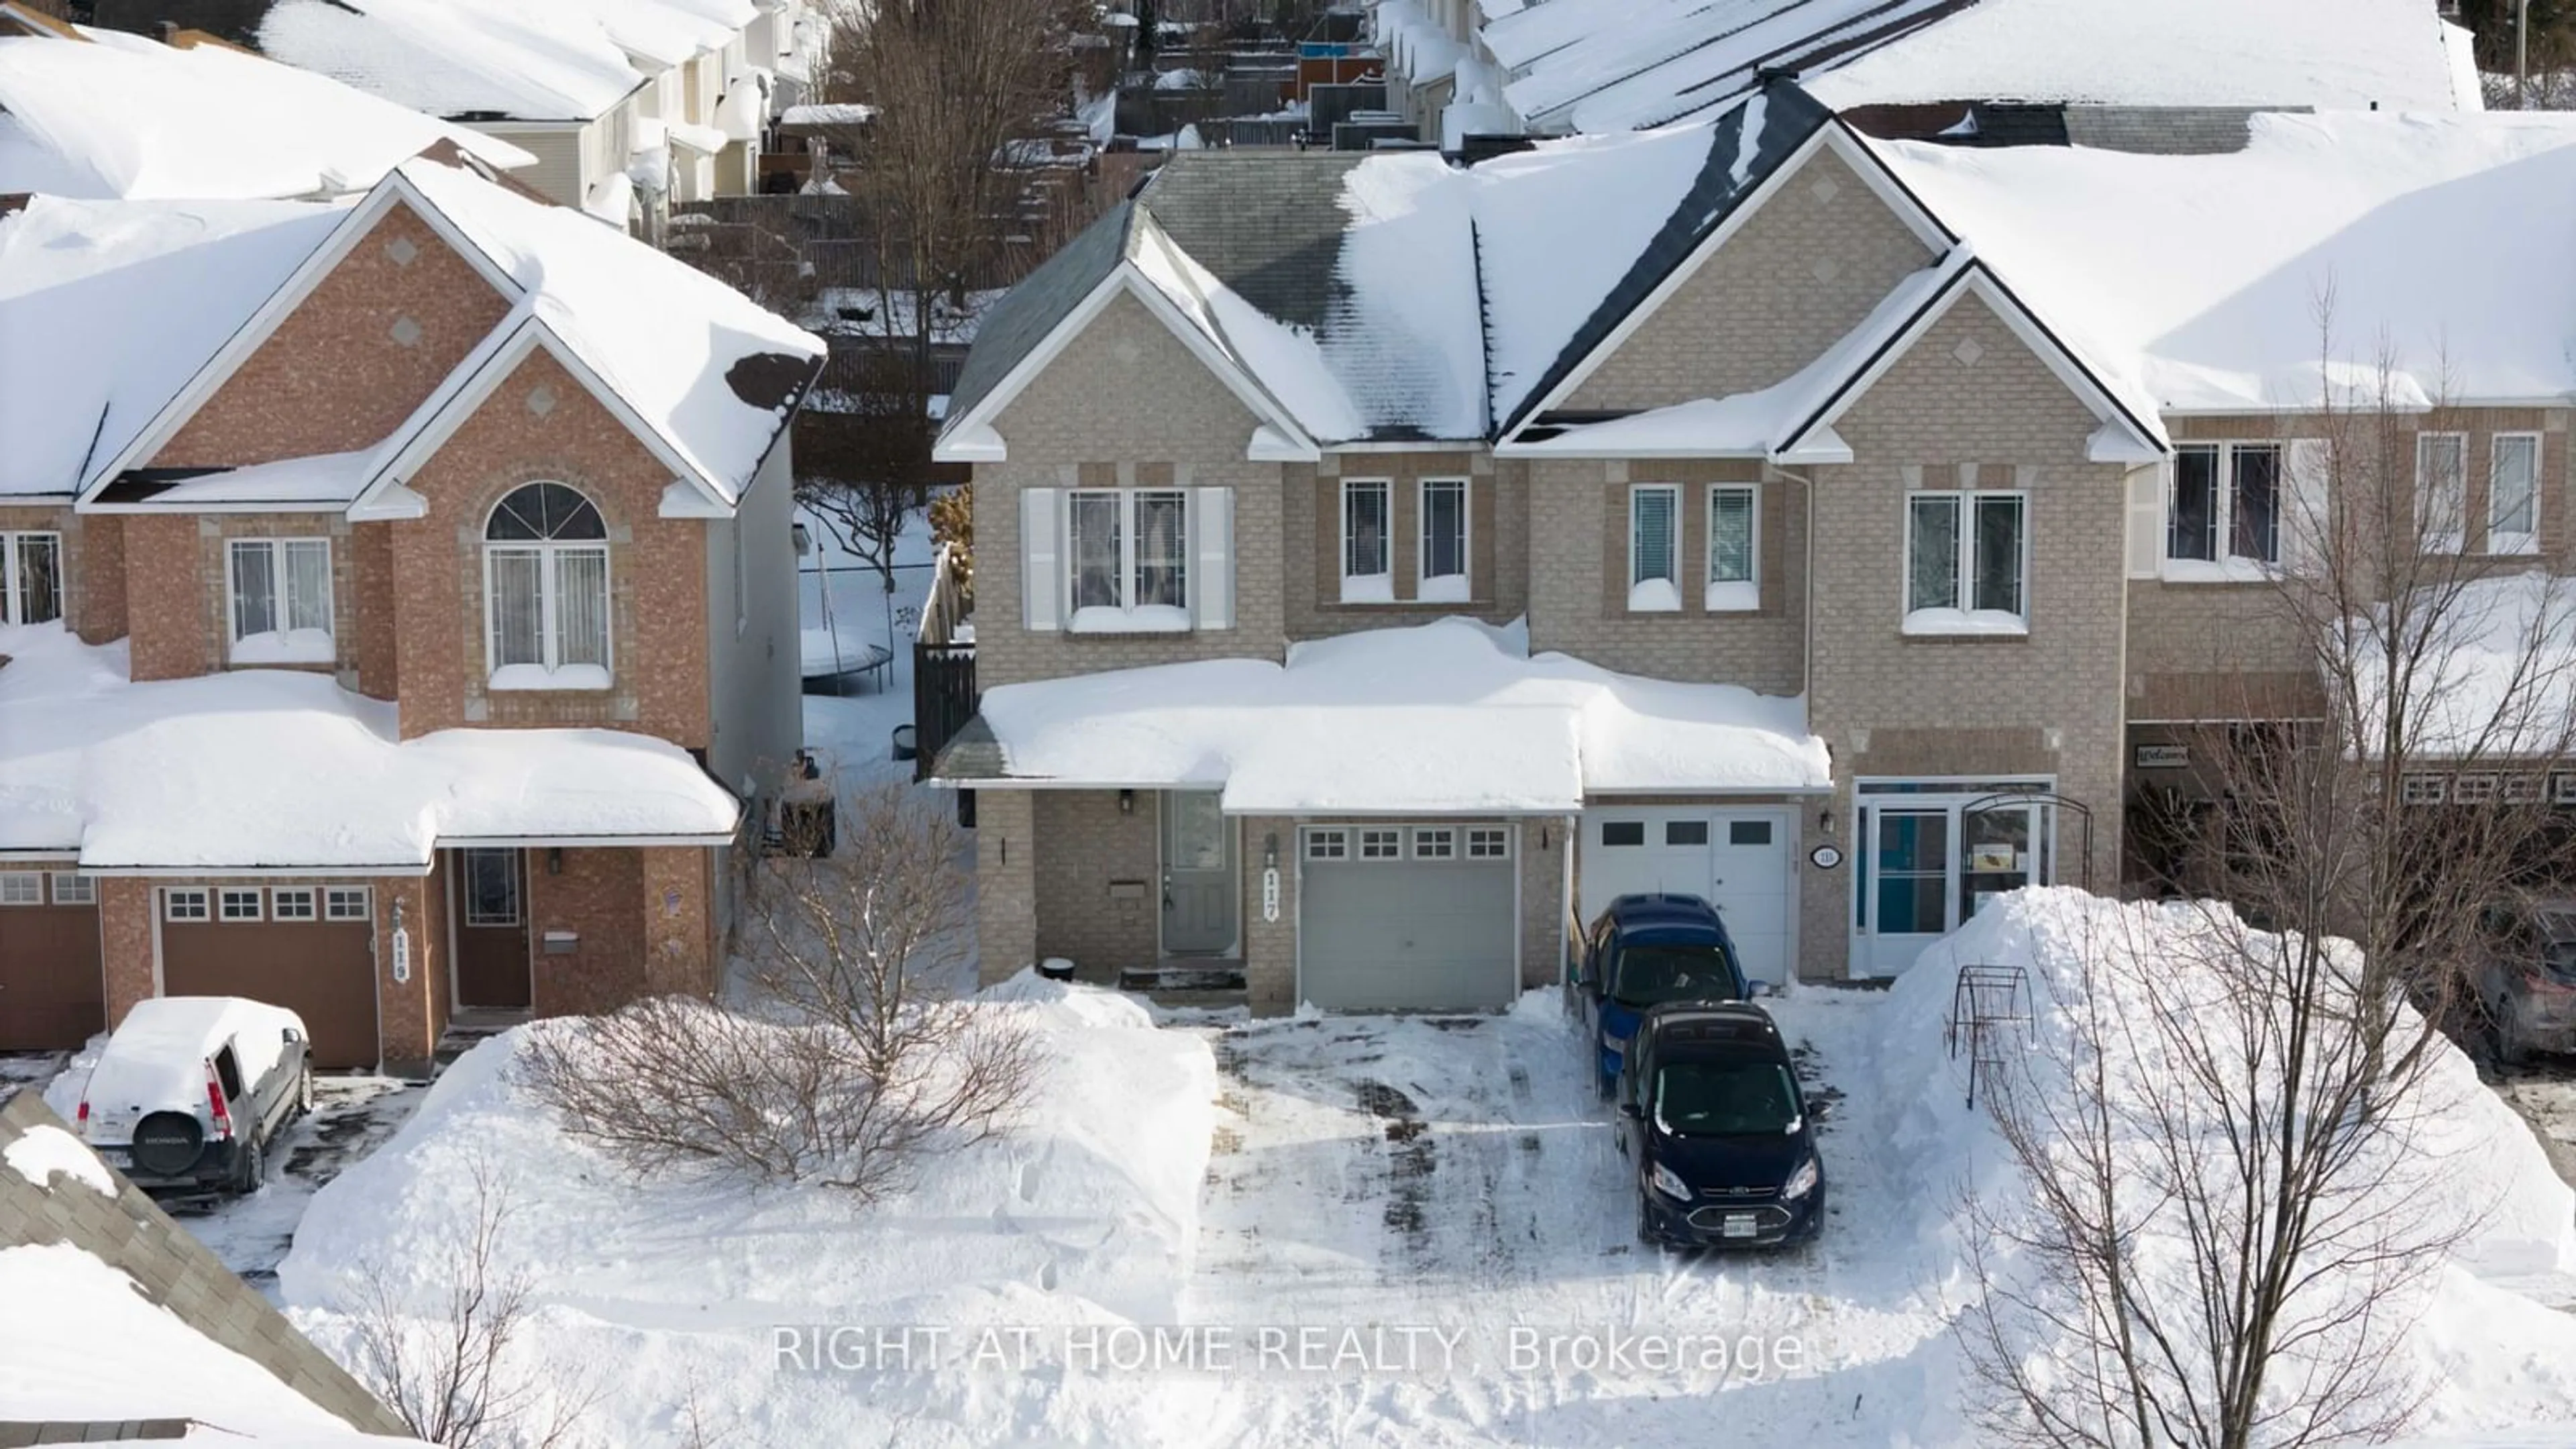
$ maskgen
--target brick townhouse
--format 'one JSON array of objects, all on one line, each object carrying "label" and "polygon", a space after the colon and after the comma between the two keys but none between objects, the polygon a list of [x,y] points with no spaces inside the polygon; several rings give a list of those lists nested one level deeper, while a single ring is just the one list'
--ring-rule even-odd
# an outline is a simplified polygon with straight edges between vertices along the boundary
[{"label": "brick townhouse", "polygon": [[[980,933],[988,976],[1056,955],[1095,975],[1194,967],[1240,977],[1254,1006],[1490,1008],[1558,975],[1566,933],[1630,889],[1688,889],[1721,905],[1755,974],[1774,980],[1888,976],[1998,892],[2031,882],[2118,882],[2130,815],[2195,791],[2175,730],[2215,721],[2312,719],[2324,705],[2267,581],[2301,561],[2294,516],[2324,509],[2321,422],[2384,341],[2426,478],[2472,521],[2455,545],[2505,573],[2571,563],[2565,291],[2548,239],[2576,189],[2576,126],[2521,117],[2202,116],[2226,140],[2194,156],[1880,141],[1778,80],[1709,123],[1535,148],[1464,168],[1427,155],[1187,155],[1029,279],[987,323],[953,400],[940,454],[975,466],[979,714],[939,756],[936,777],[977,794]],[[2427,262],[2431,216],[2495,242],[2472,276]],[[2543,764],[2514,788],[2576,792]],[[2341,335],[2320,335],[2318,298],[2332,291]]]},{"label": "brick townhouse", "polygon": [[246,994],[301,1010],[326,1066],[424,1062],[453,1012],[606,1009],[647,990],[712,990],[729,928],[731,853],[799,746],[787,427],[822,355],[819,342],[690,268],[489,174],[450,146],[403,163],[361,197],[342,203],[0,197],[0,748],[0,1049],[73,1045],[152,994]]}]

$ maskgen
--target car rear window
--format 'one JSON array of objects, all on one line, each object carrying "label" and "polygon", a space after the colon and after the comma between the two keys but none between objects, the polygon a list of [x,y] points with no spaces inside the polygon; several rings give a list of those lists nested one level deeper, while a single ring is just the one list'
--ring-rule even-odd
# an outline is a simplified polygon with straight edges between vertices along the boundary
[{"label": "car rear window", "polygon": [[1666,1002],[1732,1000],[1738,996],[1737,978],[1721,949],[1714,945],[1627,944],[1616,955],[1616,979],[1607,984],[1612,998],[1624,1005],[1642,1008]]}]

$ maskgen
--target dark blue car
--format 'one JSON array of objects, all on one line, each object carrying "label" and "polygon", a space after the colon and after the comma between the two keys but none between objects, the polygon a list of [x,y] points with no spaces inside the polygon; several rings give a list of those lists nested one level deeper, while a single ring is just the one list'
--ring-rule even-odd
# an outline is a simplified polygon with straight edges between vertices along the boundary
[{"label": "dark blue car", "polygon": [[1663,1246],[1719,1248],[1792,1246],[1812,1239],[1823,1222],[1826,1187],[1814,1143],[1814,1119],[1797,1080],[1793,1061],[1768,1013],[1756,1004],[1664,1005],[1647,1013],[1633,1042],[1618,1094],[1620,1146],[1636,1168],[1640,1241]]},{"label": "dark blue car", "polygon": [[1735,947],[1717,910],[1697,896],[1666,893],[1622,895],[1613,901],[1573,950],[1569,978],[1579,1017],[1593,1045],[1600,1095],[1611,1097],[1621,1072],[1626,1046],[1644,1012],[1663,1003],[1744,1001],[1751,993]]}]

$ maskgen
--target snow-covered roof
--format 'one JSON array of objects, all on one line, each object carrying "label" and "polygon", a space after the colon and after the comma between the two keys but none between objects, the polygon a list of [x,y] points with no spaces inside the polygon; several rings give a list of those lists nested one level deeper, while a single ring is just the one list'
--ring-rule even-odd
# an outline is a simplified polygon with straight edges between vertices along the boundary
[{"label": "snow-covered roof", "polygon": [[2355,698],[2339,702],[2358,712],[2357,740],[2379,740],[2389,708],[2386,664],[2392,654],[2417,661],[2405,671],[2406,695],[2398,725],[2414,751],[2427,760],[2565,759],[2576,747],[2576,580],[2535,569],[2456,584],[2430,584],[2419,602],[2399,611],[2380,608],[2346,623]]},{"label": "snow-covered roof", "polygon": [[182,1419],[213,1431],[187,1433],[188,1440],[394,1449],[414,1441],[365,1436],[307,1399],[267,1368],[208,1337],[152,1298],[134,1278],[71,1242],[0,1247],[0,1302],[41,1309],[0,1314],[0,1419],[14,1423],[113,1424],[146,1419]]},{"label": "snow-covered roof", "polygon": [[[500,120],[587,120],[600,116],[647,81],[646,74],[588,4],[515,5],[494,0],[271,0],[250,38],[263,53],[294,66],[327,75],[406,107],[442,117]],[[627,40],[643,38],[630,27]]]},{"label": "snow-covered roof", "polygon": [[[2547,114],[2432,116],[2344,113],[2254,116],[2246,148],[2230,155],[2147,156],[2065,147],[1956,148],[1924,143],[1875,143],[1906,184],[2067,339],[2165,411],[2240,411],[2314,406],[2331,356],[2336,386],[2374,390],[2383,341],[2393,354],[2397,402],[2559,400],[2576,392],[2569,323],[2576,308],[2576,118]],[[2452,258],[2462,238],[2476,238],[2474,266]]]},{"label": "snow-covered roof", "polygon": [[[1593,796],[1652,792],[1727,793],[1805,792],[1828,787],[1831,768],[1824,743],[1806,732],[1803,701],[1759,695],[1736,686],[1674,683],[1617,674],[1560,654],[1528,654],[1526,630],[1452,619],[1416,627],[1368,631],[1291,646],[1285,665],[1256,660],[1199,661],[997,687],[983,694],[979,715],[999,750],[996,777],[1061,786],[1222,788],[1227,813],[1565,813]],[[954,749],[940,761],[944,778],[971,785]]]},{"label": "snow-covered roof", "polygon": [[0,439],[0,497],[71,497],[90,474],[123,447],[319,245],[346,212],[341,206],[275,201],[93,201],[38,196],[16,213],[0,216]]},{"label": "snow-covered roof", "polygon": [[677,745],[633,732],[586,729],[445,730],[402,739],[394,706],[349,693],[324,674],[254,670],[151,683],[129,682],[124,643],[94,648],[52,624],[0,628],[0,738],[0,851],[73,852],[90,869],[372,867],[396,871],[425,869],[438,842],[662,838],[689,844],[729,838],[738,814],[737,801]]},{"label": "snow-covered roof", "polygon": [[[1519,6],[1488,6],[1479,38],[1505,76],[1504,99],[1537,131],[1615,132],[1711,115],[1756,87],[1765,68],[1800,74],[1837,109],[1876,103],[1964,99],[2018,99],[2152,105],[2230,104],[2365,109],[2476,109],[2476,96],[2460,94],[2451,47],[2430,0],[2067,0],[1546,0]],[[1453,67],[1465,80],[1473,67],[1427,39],[1412,0],[1385,0],[1379,25],[1419,78]]]},{"label": "snow-covered roof", "polygon": [[88,42],[50,37],[0,38],[0,193],[27,192],[76,197],[220,199],[289,198],[362,191],[404,159],[446,140],[502,170],[532,165],[535,157],[515,146],[350,88],[329,78],[211,43],[178,48],[114,31],[83,30]]}]

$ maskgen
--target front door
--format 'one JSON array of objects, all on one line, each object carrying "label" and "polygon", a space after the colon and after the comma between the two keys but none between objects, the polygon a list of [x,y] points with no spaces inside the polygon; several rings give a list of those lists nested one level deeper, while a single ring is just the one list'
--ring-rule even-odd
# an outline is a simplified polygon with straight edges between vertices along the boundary
[{"label": "front door", "polygon": [[1923,948],[1976,915],[2000,894],[2052,878],[2053,809],[2032,797],[2047,786],[2018,782],[1864,783],[1860,783],[1863,851],[1858,862],[1853,971],[1862,976],[1891,977],[1909,968]]},{"label": "front door", "polygon": [[1886,977],[1903,971],[1923,949],[1950,929],[1949,915],[1952,812],[1942,808],[1923,809],[1877,806],[1872,811],[1867,866],[1870,876],[1863,907],[1866,912],[1867,974]]},{"label": "front door", "polygon": [[524,852],[516,849],[467,849],[452,854],[450,879],[457,936],[456,1004],[461,1007],[525,1009],[531,1005],[531,965],[525,896]]},{"label": "front door", "polygon": [[1224,955],[1233,951],[1237,942],[1237,905],[1239,898],[1235,823],[1223,817],[1219,792],[1166,792],[1161,796],[1162,950],[1166,955]]}]

